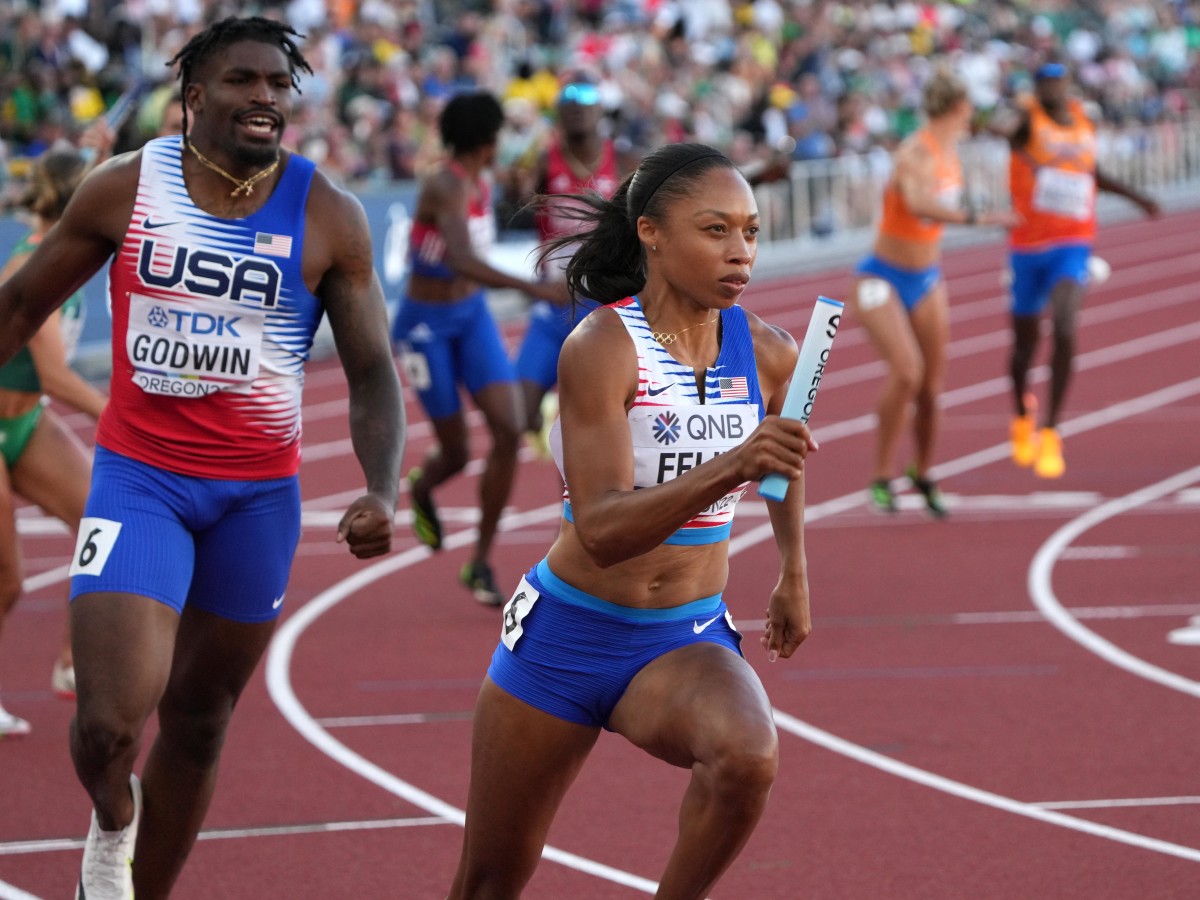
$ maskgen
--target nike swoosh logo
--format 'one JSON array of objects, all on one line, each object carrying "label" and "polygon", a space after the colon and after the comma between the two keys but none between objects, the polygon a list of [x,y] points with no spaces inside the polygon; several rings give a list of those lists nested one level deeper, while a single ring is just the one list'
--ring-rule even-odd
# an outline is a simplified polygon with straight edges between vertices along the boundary
[{"label": "nike swoosh logo", "polygon": [[153,230],[171,226],[180,223],[176,222],[152,222],[148,216],[143,223],[143,227],[149,230]]},{"label": "nike swoosh logo", "polygon": [[272,608],[278,609],[283,604],[284,598],[283,594],[273,601]]},{"label": "nike swoosh logo", "polygon": [[647,390],[647,396],[654,397],[672,388],[676,384],[670,383],[658,388],[648,387]]},{"label": "nike swoosh logo", "polygon": [[723,618],[723,613],[718,614],[704,623],[694,622],[693,627],[694,634],[699,634],[706,630],[709,626],[719,619]]}]

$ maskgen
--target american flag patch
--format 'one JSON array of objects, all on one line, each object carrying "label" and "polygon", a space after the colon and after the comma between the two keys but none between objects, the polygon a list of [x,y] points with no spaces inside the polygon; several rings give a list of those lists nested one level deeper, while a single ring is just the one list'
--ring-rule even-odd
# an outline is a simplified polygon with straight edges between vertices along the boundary
[{"label": "american flag patch", "polygon": [[286,258],[290,257],[292,246],[292,237],[259,232],[255,235],[254,251],[259,254]]},{"label": "american flag patch", "polygon": [[731,398],[749,398],[747,377],[722,377],[718,379],[718,390],[722,399]]}]

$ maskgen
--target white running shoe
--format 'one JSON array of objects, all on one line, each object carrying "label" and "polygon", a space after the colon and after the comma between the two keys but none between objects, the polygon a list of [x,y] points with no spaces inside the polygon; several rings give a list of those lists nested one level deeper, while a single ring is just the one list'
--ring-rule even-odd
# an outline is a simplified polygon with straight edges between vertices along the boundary
[{"label": "white running shoe", "polygon": [[29,734],[32,730],[29,722],[8,712],[0,705],[0,739],[7,737],[16,737]]},{"label": "white running shoe", "polygon": [[139,821],[142,809],[142,793],[139,779],[131,773],[130,786],[134,804],[133,818],[125,828],[114,832],[101,830],[94,809],[85,845],[80,879],[75,900],[134,900],[132,866]]},{"label": "white running shoe", "polygon": [[60,661],[56,661],[53,668],[51,684],[53,692],[60,698],[73,701],[76,697],[75,671],[72,665],[65,665]]}]

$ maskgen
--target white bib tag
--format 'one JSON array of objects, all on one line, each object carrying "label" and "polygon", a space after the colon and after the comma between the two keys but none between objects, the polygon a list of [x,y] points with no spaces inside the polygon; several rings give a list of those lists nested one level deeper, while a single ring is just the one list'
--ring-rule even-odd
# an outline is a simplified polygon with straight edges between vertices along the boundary
[{"label": "white bib tag", "polygon": [[[742,443],[758,425],[758,407],[750,404],[677,404],[667,407],[636,407],[630,411],[628,419],[634,452],[634,485],[640,488],[665,483]],[[745,493],[746,487],[742,484],[697,515],[696,519],[703,525],[723,524],[732,519],[735,505]]]},{"label": "white bib tag", "polygon": [[1095,186],[1094,177],[1089,174],[1048,167],[1038,168],[1032,205],[1036,210],[1084,222],[1090,216]]},{"label": "white bib tag", "polygon": [[97,576],[101,574],[122,528],[122,522],[95,517],[85,517],[80,522],[75,550],[69,570],[69,576],[82,575]]},{"label": "white bib tag", "polygon": [[227,302],[195,299],[185,304],[163,301],[137,294],[130,294],[126,350],[133,369],[133,381],[146,393],[182,397],[202,397],[219,390],[253,382],[259,372],[265,313],[261,310],[231,305]]},{"label": "white bib tag", "polygon": [[523,634],[522,622],[539,598],[541,594],[531,586],[523,575],[513,595],[503,609],[502,641],[509,650],[513,650],[517,642]]}]

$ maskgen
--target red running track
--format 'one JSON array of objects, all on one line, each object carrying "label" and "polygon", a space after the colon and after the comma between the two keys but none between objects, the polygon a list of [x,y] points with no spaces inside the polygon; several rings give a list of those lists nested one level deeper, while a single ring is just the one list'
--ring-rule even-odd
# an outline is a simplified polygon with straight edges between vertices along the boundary
[{"label": "red running track", "polygon": [[[755,638],[777,566],[761,502],[748,498],[735,530],[728,601],[777,710],[783,769],[763,822],[713,898],[973,898],[1180,898],[1200,896],[1200,823],[1195,768],[1200,742],[1200,467],[1200,308],[1194,239],[1200,211],[1106,228],[1097,249],[1114,267],[1110,281],[1092,288],[1080,328],[1077,373],[1063,427],[1068,472],[1059,481],[1044,482],[1006,460],[1008,320],[998,244],[954,252],[944,261],[952,298],[952,344],[938,469],[952,512],[947,522],[929,520],[908,493],[897,516],[873,515],[865,503],[875,400],[882,371],[857,324],[848,320],[838,338],[812,424],[823,449],[810,461],[808,545],[815,631],[794,660],[768,665]],[[277,641],[233,720],[215,803],[175,895],[179,898],[438,898],[445,895],[457,859],[467,782],[470,710],[500,628],[498,611],[478,607],[454,577],[470,543],[478,465],[438,495],[450,526],[449,550],[431,557],[401,524],[397,551],[374,565],[357,564],[333,538],[333,525],[360,482],[346,439],[344,383],[334,363],[313,366],[306,400],[305,532]],[[28,593],[9,621],[0,668],[6,706],[34,723],[32,736],[0,744],[0,897],[68,897],[75,880],[88,811],[65,749],[70,708],[47,690],[50,665],[63,624],[61,566],[71,549],[67,536],[22,508]],[[687,777],[605,735],[561,811],[527,898],[630,898],[650,894],[674,839],[676,806]],[[558,488],[551,465],[531,460],[522,468],[497,558],[499,574],[510,585],[546,549],[556,529]],[[753,285],[745,304],[801,337],[815,295],[845,296],[851,276],[843,269]],[[410,464],[429,446],[429,428],[410,401]],[[477,415],[472,418],[477,457],[485,443]]]}]

